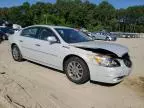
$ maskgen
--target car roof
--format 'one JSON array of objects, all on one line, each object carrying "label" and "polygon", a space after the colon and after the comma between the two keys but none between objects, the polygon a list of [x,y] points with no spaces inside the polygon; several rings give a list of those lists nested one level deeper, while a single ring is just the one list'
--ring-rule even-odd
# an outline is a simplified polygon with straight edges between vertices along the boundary
[{"label": "car roof", "polygon": [[70,30],[70,27],[60,26],[48,25],[31,25],[33,26],[29,26],[25,28],[34,27],[42,27],[55,28],[69,28]]}]

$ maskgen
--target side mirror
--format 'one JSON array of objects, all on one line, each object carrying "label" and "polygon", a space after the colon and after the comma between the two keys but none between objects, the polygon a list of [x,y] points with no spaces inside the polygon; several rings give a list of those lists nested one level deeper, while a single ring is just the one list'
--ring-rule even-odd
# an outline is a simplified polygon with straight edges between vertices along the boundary
[{"label": "side mirror", "polygon": [[56,43],[57,41],[56,37],[54,36],[49,36],[47,39],[48,42],[50,42],[50,44]]}]

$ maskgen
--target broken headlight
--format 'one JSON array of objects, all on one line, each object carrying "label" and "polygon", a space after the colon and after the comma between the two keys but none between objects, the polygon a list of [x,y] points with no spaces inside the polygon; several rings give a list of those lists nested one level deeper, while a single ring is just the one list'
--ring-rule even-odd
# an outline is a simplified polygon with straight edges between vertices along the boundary
[{"label": "broken headlight", "polygon": [[116,59],[113,58],[109,56],[103,55],[96,55],[95,58],[96,62],[101,66],[110,67],[119,67],[120,66],[120,62]]}]

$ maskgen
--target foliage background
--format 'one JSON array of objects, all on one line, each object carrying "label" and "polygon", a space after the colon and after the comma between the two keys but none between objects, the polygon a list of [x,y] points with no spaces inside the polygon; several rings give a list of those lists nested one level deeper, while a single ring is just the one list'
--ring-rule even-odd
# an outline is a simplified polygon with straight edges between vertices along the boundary
[{"label": "foliage background", "polygon": [[144,32],[144,5],[138,6],[129,7],[126,9],[115,9],[111,4],[106,1],[103,1],[98,5],[90,3],[88,0],[57,0],[56,3],[52,4],[53,3],[48,3],[38,2],[35,4],[30,5],[30,3],[26,2],[22,5],[8,8],[0,8],[0,17],[1,21],[4,20],[13,23],[22,25],[24,27],[31,25],[38,24],[42,24],[59,25],[68,26],[78,28],[83,28],[83,27],[91,31],[98,31],[103,30],[112,31],[133,32]]}]

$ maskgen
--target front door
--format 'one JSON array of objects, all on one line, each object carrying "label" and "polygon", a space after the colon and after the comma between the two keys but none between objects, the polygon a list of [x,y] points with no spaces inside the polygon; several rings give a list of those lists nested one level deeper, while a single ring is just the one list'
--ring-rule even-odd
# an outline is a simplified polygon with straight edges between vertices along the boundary
[{"label": "front door", "polygon": [[[60,68],[62,64],[61,54],[62,52],[61,53],[62,46],[59,41],[55,34],[51,29],[47,28],[45,28],[41,27],[41,29],[38,35],[39,35],[39,41],[40,45],[39,50],[39,57],[40,59],[38,60],[45,64],[49,65],[49,66],[57,68],[57,67]],[[51,43],[47,41],[47,39],[49,36],[53,36],[57,38],[57,42],[55,43]]]}]

